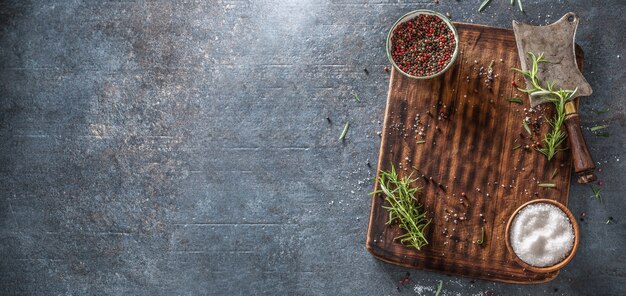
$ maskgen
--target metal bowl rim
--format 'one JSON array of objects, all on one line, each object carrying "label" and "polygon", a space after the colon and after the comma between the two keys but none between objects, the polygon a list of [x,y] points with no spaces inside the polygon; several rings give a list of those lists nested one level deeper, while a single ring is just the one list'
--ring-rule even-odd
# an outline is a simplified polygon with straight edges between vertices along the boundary
[{"label": "metal bowl rim", "polygon": [[[458,54],[459,44],[459,36],[455,26],[452,23],[446,16],[440,13],[431,10],[425,9],[418,9],[407,13],[400,17],[392,26],[387,36],[386,45],[386,50],[389,61],[393,67],[405,76],[417,79],[428,79],[437,77],[446,72],[453,65],[456,60]],[[428,76],[417,76],[411,75],[401,70],[397,65],[393,59],[391,55],[391,37],[394,30],[401,22],[401,21],[410,16],[414,17],[422,14],[434,15],[442,19],[448,26],[453,32],[455,39],[455,48],[452,56],[448,64],[440,71],[432,75]]]}]

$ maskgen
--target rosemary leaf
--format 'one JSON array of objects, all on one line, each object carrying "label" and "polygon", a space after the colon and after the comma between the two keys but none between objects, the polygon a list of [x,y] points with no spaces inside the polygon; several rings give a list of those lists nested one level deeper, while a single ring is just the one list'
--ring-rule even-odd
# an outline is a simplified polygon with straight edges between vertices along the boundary
[{"label": "rosemary leaf", "polygon": [[522,0],[517,0],[519,7],[520,12],[523,12],[524,11],[522,5]]},{"label": "rosemary leaf", "polygon": [[515,0],[511,0],[510,3],[513,7],[513,4],[514,6]]},{"label": "rosemary leaf", "polygon": [[608,137],[611,135],[607,132],[599,132],[601,133],[597,133],[596,135],[602,137]]},{"label": "rosemary leaf", "polygon": [[484,0],[480,6],[478,11],[481,12],[482,12],[491,1],[492,0]]},{"label": "rosemary leaf", "polygon": [[532,136],[532,132],[529,126],[527,121],[525,120],[523,120],[523,125],[524,129],[528,132],[528,134]]},{"label": "rosemary leaf", "polygon": [[596,113],[598,115],[600,115],[608,112],[609,111],[608,107],[607,109],[601,110],[596,110],[592,109],[592,111]]},{"label": "rosemary leaf", "polygon": [[610,126],[606,125],[599,125],[597,126],[591,127],[590,129],[592,132],[607,128]]},{"label": "rosemary leaf", "polygon": [[554,178],[557,174],[558,172],[558,168],[555,168],[555,169],[552,174],[551,177],[551,179],[555,179]]},{"label": "rosemary leaf", "polygon": [[441,279],[438,284],[437,289],[435,293],[435,296],[440,296],[440,295],[442,288],[443,282]]},{"label": "rosemary leaf", "polygon": [[419,140],[421,141],[417,141],[416,144],[422,144],[426,142],[425,140]]},{"label": "rosemary leaf", "polygon": [[508,102],[512,102],[520,104],[523,104],[523,100],[519,98],[508,98],[507,100]]},{"label": "rosemary leaf", "polygon": [[346,122],[343,129],[341,134],[339,138],[339,140],[344,141],[349,128],[350,124],[349,122]]},{"label": "rosemary leaf", "polygon": [[353,98],[354,96],[355,101],[359,102],[361,101],[358,95],[359,94],[357,94],[354,92],[352,92]]},{"label": "rosemary leaf", "polygon": [[519,143],[518,146],[517,144],[514,148],[513,146],[513,150],[516,150],[522,147],[521,146]]},{"label": "rosemary leaf", "polygon": [[477,240],[476,242],[477,244],[482,246],[484,242],[485,236],[484,230],[484,226],[482,227],[481,228],[481,236],[480,240]]},{"label": "rosemary leaf", "polygon": [[540,187],[545,188],[556,188],[556,184],[552,183],[541,183],[537,185]]}]

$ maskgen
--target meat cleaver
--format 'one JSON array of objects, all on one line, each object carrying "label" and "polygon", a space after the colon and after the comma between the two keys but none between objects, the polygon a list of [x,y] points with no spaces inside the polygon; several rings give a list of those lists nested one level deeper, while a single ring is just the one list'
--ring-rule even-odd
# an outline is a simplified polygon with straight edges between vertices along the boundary
[{"label": "meat cleaver", "polygon": [[[575,54],[575,33],[580,19],[575,13],[569,12],[553,24],[542,26],[535,26],[513,21],[513,27],[522,69],[526,72],[532,65],[532,61],[529,56],[529,52],[536,54],[544,53],[544,58],[550,62],[541,64],[538,76],[541,81],[548,82],[556,82],[556,89],[577,90],[575,95],[579,97],[592,95],[592,88],[578,69]],[[572,99],[565,104],[565,119],[564,124],[567,130],[575,171],[579,175],[578,183],[587,183],[597,180],[594,172],[595,165],[588,149],[581,130],[579,114]],[[530,95],[531,108],[547,101],[539,96]],[[528,88],[531,84],[526,81]]]}]

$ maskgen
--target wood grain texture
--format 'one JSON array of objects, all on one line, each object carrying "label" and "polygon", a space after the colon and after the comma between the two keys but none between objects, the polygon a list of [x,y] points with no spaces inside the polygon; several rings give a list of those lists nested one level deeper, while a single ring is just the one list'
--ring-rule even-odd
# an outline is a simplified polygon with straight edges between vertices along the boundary
[{"label": "wood grain texture", "polygon": [[[426,233],[429,243],[421,252],[392,239],[401,233],[397,225],[385,225],[389,215],[381,206],[385,201],[381,195],[373,196],[366,247],[378,259],[402,266],[443,272],[451,274],[512,283],[539,283],[554,279],[559,271],[543,274],[526,271],[514,261],[505,244],[505,230],[508,219],[517,207],[532,199],[545,198],[567,204],[571,167],[570,153],[560,153],[550,162],[538,152],[514,147],[533,143],[548,130],[547,124],[540,126],[541,132],[530,138],[523,128],[524,108],[529,108],[528,97],[511,86],[511,80],[523,86],[523,77],[510,69],[520,66],[514,36],[511,30],[461,23],[456,23],[460,36],[460,54],[454,67],[439,78],[423,81],[408,78],[392,69],[377,171],[390,170],[392,163],[402,176],[412,173],[419,178],[418,185],[423,187],[422,203],[432,221]],[[491,60],[495,61],[493,65],[495,77],[489,89],[483,76],[478,76],[480,66],[486,70]],[[556,189],[545,189],[538,186],[540,182],[556,183]],[[510,96],[524,99],[524,105],[508,102]],[[485,244],[477,244],[484,226]],[[582,52],[577,48],[578,65],[582,65]],[[547,117],[552,115],[552,108],[544,108]],[[423,125],[425,136],[417,134]]]}]

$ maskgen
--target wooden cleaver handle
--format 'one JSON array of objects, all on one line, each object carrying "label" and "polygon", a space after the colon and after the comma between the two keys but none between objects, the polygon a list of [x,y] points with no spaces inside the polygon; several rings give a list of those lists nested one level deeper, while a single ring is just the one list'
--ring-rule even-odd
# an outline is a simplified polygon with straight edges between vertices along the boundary
[{"label": "wooden cleaver handle", "polygon": [[566,113],[564,123],[567,130],[574,166],[575,171],[579,176],[578,183],[584,184],[595,181],[597,178],[594,172],[595,168],[594,162],[589,151],[580,126],[580,118],[572,101],[570,101],[565,105]]}]

